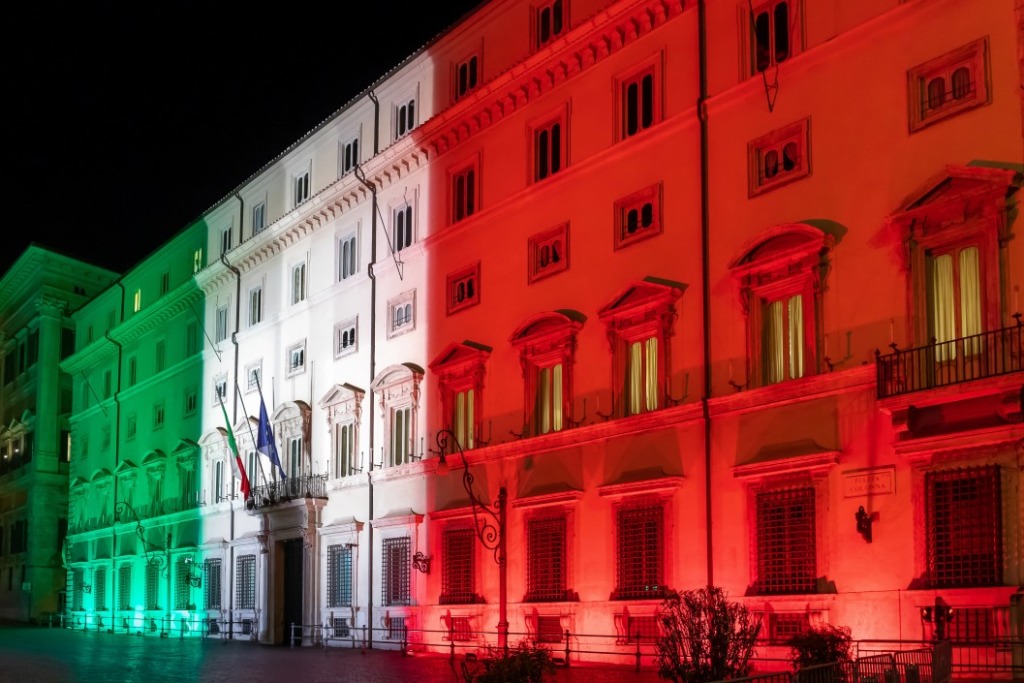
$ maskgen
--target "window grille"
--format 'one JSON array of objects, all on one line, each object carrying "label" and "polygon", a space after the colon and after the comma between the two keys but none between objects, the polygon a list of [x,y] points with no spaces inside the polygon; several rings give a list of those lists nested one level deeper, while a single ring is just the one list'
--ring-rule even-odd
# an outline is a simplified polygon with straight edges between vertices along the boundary
[{"label": "window grille", "polygon": [[189,608],[189,590],[190,586],[188,581],[189,573],[189,568],[183,557],[176,562],[175,573],[175,593],[174,608],[178,610],[185,610]]},{"label": "window grille", "polygon": [[991,607],[971,607],[967,608],[956,608],[952,620],[948,622],[947,631],[947,637],[951,640],[957,642],[991,642],[1004,635],[999,632],[996,621],[996,610]]},{"label": "window grille", "polygon": [[566,521],[565,516],[530,520],[527,527],[527,550],[528,560],[527,593],[524,601],[561,601],[566,599]]},{"label": "window grille", "polygon": [[660,504],[650,506],[622,508],[617,511],[616,527],[617,537],[617,557],[616,588],[612,599],[643,599],[664,597],[666,588],[662,580],[663,530],[663,508]]},{"label": "window grille", "polygon": [[[94,593],[95,597],[94,608],[98,610],[106,610],[106,605],[107,573],[106,568],[101,567],[95,570],[94,579]],[[11,575],[13,575],[13,569],[11,569]]]},{"label": "window grille", "polygon": [[124,610],[128,610],[132,608],[131,601],[131,565],[126,564],[119,567],[118,578],[118,609]]},{"label": "window grille", "polygon": [[220,634],[220,625],[216,617],[211,617],[207,619],[208,635],[216,635]]},{"label": "window grille", "polygon": [[242,624],[242,635],[251,635],[252,633],[253,619],[242,619],[241,626]]},{"label": "window grille", "polygon": [[147,610],[155,610],[159,609],[159,586],[160,570],[158,566],[147,564],[146,567],[145,577],[146,581],[145,586],[145,606]]},{"label": "window grille", "polygon": [[333,634],[332,637],[337,638],[346,638],[350,637],[350,629],[347,618],[334,617],[332,621]]},{"label": "window grille", "polygon": [[72,609],[76,611],[82,611],[84,608],[84,572],[80,569],[73,569],[71,582],[72,588]]},{"label": "window grille", "polygon": [[450,619],[449,641],[461,642],[470,641],[472,638],[472,631],[470,625],[470,618],[467,616],[452,616]]},{"label": "window grille", "polygon": [[395,605],[408,605],[410,601],[410,561],[411,543],[409,537],[383,539],[383,604],[388,606]]},{"label": "window grille", "polygon": [[537,641],[541,643],[561,643],[564,639],[564,635],[562,630],[560,617],[556,616],[542,616],[538,616],[537,631]]},{"label": "window grille", "polygon": [[759,493],[757,497],[757,561],[758,591],[763,594],[810,593],[816,590],[815,496],[813,488],[803,488]]},{"label": "window grille", "polygon": [[387,639],[405,641],[406,639],[406,617],[390,617],[387,622]]},{"label": "window grille", "polygon": [[790,638],[802,634],[810,628],[809,615],[805,612],[796,612],[794,613],[764,613],[760,615],[762,626],[758,639],[774,644],[785,644]]},{"label": "window grille", "polygon": [[343,607],[352,605],[352,548],[342,545],[331,545],[328,549],[328,565],[327,569],[328,579],[328,607]]},{"label": "window grille", "polygon": [[443,564],[441,604],[471,603],[475,601],[475,570],[474,555],[475,533],[472,528],[445,530],[443,538]]},{"label": "window grille", "polygon": [[927,473],[926,478],[926,512],[929,583],[934,587],[989,586],[1001,583],[1002,560],[1001,495],[999,466],[986,466]]},{"label": "window grille", "polygon": [[[246,555],[238,557],[236,561],[237,603],[239,609],[255,609],[255,581],[256,559],[255,555]],[[243,621],[243,633],[245,633],[244,626]]]},{"label": "window grille", "polygon": [[628,627],[627,637],[629,642],[654,643],[660,636],[660,626],[657,617],[652,615],[646,615],[644,616],[629,616],[627,621]]},{"label": "window grille", "polygon": [[219,559],[211,559],[206,561],[205,566],[205,571],[204,598],[207,609],[221,609],[222,579],[222,561]]}]

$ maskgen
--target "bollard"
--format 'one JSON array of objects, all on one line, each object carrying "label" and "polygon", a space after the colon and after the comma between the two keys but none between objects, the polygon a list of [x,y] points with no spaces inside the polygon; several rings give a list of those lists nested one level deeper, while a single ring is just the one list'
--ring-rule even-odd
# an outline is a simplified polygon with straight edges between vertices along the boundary
[{"label": "bollard", "polygon": [[291,648],[294,648],[295,632],[295,625],[293,621],[290,626],[290,634],[289,639]]},{"label": "bollard", "polygon": [[565,666],[567,669],[570,665],[570,632],[567,628],[565,631]]},{"label": "bollard", "polygon": [[641,670],[641,660],[640,637],[638,632],[636,638],[635,666],[635,670],[638,674]]}]

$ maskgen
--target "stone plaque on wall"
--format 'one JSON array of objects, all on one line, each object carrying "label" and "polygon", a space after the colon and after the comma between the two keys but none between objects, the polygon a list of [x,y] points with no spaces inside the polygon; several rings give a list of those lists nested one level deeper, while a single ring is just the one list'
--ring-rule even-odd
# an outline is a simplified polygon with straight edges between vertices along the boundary
[{"label": "stone plaque on wall", "polygon": [[889,467],[869,468],[843,472],[843,491],[846,498],[853,497],[894,493],[895,487],[895,467]]}]

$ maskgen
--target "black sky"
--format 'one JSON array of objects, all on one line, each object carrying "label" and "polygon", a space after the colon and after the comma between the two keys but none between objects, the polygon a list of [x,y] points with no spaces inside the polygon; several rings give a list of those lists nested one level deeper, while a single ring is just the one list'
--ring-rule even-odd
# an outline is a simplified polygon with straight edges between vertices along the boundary
[{"label": "black sky", "polygon": [[18,6],[26,18],[8,24],[2,44],[6,104],[2,107],[8,180],[0,274],[33,242],[120,272],[131,267],[370,84],[477,5],[481,0],[335,2],[323,6],[300,3],[203,3],[187,0],[181,2],[129,3],[99,2]]}]

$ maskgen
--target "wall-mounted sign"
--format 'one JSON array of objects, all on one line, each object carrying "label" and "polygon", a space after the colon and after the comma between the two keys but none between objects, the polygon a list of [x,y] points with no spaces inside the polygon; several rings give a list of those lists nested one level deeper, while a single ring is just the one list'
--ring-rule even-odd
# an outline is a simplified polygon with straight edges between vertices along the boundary
[{"label": "wall-mounted sign", "polygon": [[890,494],[895,492],[895,467],[881,467],[856,470],[843,473],[843,490],[845,498],[873,495]]}]

